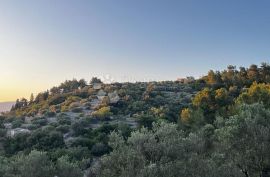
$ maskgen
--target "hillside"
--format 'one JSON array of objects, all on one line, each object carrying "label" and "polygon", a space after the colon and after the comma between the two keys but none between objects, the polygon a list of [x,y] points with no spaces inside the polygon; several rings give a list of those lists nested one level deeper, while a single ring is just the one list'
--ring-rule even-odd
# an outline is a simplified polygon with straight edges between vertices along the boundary
[{"label": "hillside", "polygon": [[[10,111],[2,115],[0,121],[0,163],[13,166],[20,173],[20,163],[25,165],[24,170],[30,166],[23,163],[26,159],[30,165],[36,160],[44,160],[43,166],[50,167],[51,171],[66,177],[82,176],[83,172],[86,176],[135,176],[169,176],[174,177],[179,176],[239,176],[256,176],[261,173],[268,173],[270,155],[268,151],[270,134],[270,65],[265,62],[259,67],[253,64],[249,68],[229,66],[225,71],[210,71],[202,78],[195,80],[191,77],[174,81],[125,83],[118,83],[104,84],[97,78],[93,78],[89,83],[84,80],[68,80],[50,89],[35,96],[31,95],[29,100],[24,98],[18,99]],[[12,173],[8,167],[0,169],[0,174]],[[69,174],[61,174],[66,169],[73,172]],[[256,158],[267,158],[256,161]],[[249,160],[244,162],[243,157]],[[15,161],[13,157],[18,157]],[[37,164],[36,168],[41,168]]]},{"label": "hillside", "polygon": [[143,83],[122,83],[104,84],[99,81],[95,83],[95,77],[89,86],[83,79],[79,81],[75,80],[66,81],[59,86],[53,88],[48,91],[38,94],[35,99],[28,101],[24,98],[18,100],[10,112],[5,116],[12,117],[24,117],[27,119],[33,119],[45,117],[51,121],[64,114],[73,120],[76,118],[86,118],[93,119],[99,122],[108,122],[116,124],[127,118],[133,123],[134,119],[143,115],[150,115],[159,114],[159,116],[174,122],[177,122],[178,116],[173,110],[179,110],[183,107],[187,107],[191,102],[191,98],[195,95],[199,88],[195,88],[193,83],[186,84],[174,81]]}]

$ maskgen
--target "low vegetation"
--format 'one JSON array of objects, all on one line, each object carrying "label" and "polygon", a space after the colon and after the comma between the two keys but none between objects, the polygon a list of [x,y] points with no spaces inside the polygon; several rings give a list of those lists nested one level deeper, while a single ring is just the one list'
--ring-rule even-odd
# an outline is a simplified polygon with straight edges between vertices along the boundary
[{"label": "low vegetation", "polygon": [[2,114],[0,118],[0,176],[7,177],[44,177],[48,176],[69,177],[85,176],[90,177],[171,177],[209,177],[213,176],[228,177],[269,177],[270,173],[270,76],[270,65],[265,62],[259,67],[253,64],[249,68],[229,66],[225,71],[209,71],[207,75],[196,80],[191,77],[174,81],[155,82],[121,83],[104,84],[98,78],[94,78],[88,83],[84,80],[70,80],[37,95],[31,95],[29,100],[24,98],[18,99],[10,112]]}]

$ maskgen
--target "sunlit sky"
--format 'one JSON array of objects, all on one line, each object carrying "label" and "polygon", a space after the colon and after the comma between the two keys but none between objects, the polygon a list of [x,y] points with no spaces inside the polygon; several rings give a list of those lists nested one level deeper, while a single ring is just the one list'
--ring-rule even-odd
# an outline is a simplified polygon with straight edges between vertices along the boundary
[{"label": "sunlit sky", "polygon": [[265,0],[172,0],[39,0],[0,0],[0,101],[13,101],[17,98],[24,97],[29,98],[31,93],[37,93],[58,84],[66,79],[81,78],[88,80],[93,76],[103,77],[107,76],[114,81],[125,81],[174,80],[179,77],[183,77],[191,75],[198,77],[204,74],[210,69],[224,69],[229,64],[240,66],[248,66],[253,63],[259,64],[264,61],[268,62],[270,55],[270,1]]}]

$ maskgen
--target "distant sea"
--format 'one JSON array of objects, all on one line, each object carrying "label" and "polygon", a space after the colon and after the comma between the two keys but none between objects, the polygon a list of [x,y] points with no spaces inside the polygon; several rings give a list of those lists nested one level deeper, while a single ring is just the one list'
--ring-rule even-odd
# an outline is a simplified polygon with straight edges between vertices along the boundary
[{"label": "distant sea", "polygon": [[0,113],[3,112],[10,111],[10,110],[13,104],[14,106],[15,102],[0,102]]}]

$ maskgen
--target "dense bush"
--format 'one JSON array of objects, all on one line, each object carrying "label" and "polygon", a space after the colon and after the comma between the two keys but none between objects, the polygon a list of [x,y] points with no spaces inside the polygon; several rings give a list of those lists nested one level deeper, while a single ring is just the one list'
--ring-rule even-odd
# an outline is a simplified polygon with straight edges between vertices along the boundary
[{"label": "dense bush", "polygon": [[3,177],[16,177],[14,176],[23,177],[50,177],[54,176],[65,177],[78,177],[83,176],[83,172],[79,167],[77,163],[71,162],[67,156],[63,156],[58,159],[57,159],[56,163],[53,163],[49,158],[47,154],[48,153],[36,151],[31,151],[29,155],[18,155],[14,158],[10,160],[8,160],[2,157],[0,157],[0,164],[1,162],[0,171],[0,175]]},{"label": "dense bush", "polygon": [[48,102],[49,105],[56,105],[61,103],[65,101],[66,97],[67,96],[63,95],[59,94],[61,95],[56,95],[49,99]]}]

